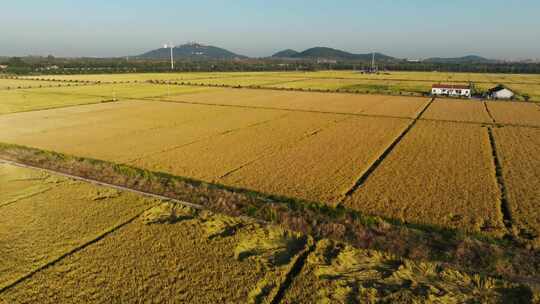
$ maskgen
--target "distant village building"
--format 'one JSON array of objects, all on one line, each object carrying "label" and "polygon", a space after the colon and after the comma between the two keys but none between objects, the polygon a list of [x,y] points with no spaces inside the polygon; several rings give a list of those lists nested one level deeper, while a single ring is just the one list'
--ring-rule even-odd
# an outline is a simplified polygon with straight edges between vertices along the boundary
[{"label": "distant village building", "polygon": [[487,91],[487,93],[489,98],[494,99],[513,99],[515,95],[515,93],[503,85],[499,85]]},{"label": "distant village building", "polygon": [[432,95],[441,96],[462,97],[466,97],[470,98],[472,93],[472,89],[470,85],[465,85],[443,84],[434,84],[431,91]]},{"label": "distant village building", "polygon": [[6,65],[0,65],[0,70],[6,69],[9,67]]},{"label": "distant village building", "polygon": [[333,59],[321,58],[317,58],[317,64],[336,64],[337,62],[337,60]]}]

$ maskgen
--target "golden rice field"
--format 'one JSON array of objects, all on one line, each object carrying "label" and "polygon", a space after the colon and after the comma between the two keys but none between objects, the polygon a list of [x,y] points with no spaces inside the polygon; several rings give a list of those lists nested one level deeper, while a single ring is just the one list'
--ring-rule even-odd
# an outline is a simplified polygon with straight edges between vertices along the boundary
[{"label": "golden rice field", "polygon": [[499,84],[503,84],[509,87],[520,95],[529,95],[532,101],[540,101],[540,76],[532,74],[496,74],[474,73],[422,72],[392,72],[377,74],[362,74],[355,71],[319,71],[315,72],[269,72],[185,73],[156,73],[89,75],[77,75],[31,76],[22,78],[28,78],[50,80],[117,82],[130,81],[145,81],[152,80],[188,82],[209,85],[250,86],[259,86],[271,88],[285,88],[357,92],[402,95],[416,95],[429,92],[433,83],[442,83],[465,84],[473,81],[477,88],[484,91]]},{"label": "golden rice field", "polygon": [[392,119],[360,117],[354,117],[340,121],[321,130],[316,134],[305,138],[293,146],[278,151],[242,167],[223,178],[222,182],[229,185],[256,190],[268,193],[300,198],[312,201],[321,201],[336,204],[343,195],[352,187],[360,176],[395,138],[406,128],[410,121],[403,119]]},{"label": "golden rice field", "polygon": [[129,193],[122,193],[111,189],[98,187],[27,169],[16,168],[5,164],[0,164],[0,182],[2,186],[0,208],[0,256],[0,290],[28,274],[41,268],[78,247],[98,237],[109,230],[121,224],[154,204],[153,200],[146,200]]},{"label": "golden rice field", "polygon": [[305,111],[350,114],[360,114],[414,118],[424,105],[428,103],[428,98],[397,97],[378,95],[334,94],[307,92],[271,91],[248,89],[235,90],[227,89],[218,89],[213,91],[201,92],[194,94],[185,94],[178,96],[164,97],[163,100],[188,103],[201,103],[211,105],[231,106]]},{"label": "golden rice field", "polygon": [[536,239],[536,243],[540,243],[540,130],[536,129],[513,127],[493,128],[495,140],[497,144],[497,152],[501,160],[502,172],[502,176],[507,188],[509,209],[512,215],[512,219],[518,232],[529,238]]},{"label": "golden rice field", "polygon": [[[436,100],[430,103],[428,98],[249,89],[216,88],[197,86],[182,86],[142,83],[106,84],[5,91],[0,107],[10,105],[12,112],[27,111],[23,113],[6,113],[0,116],[0,142],[17,144],[69,154],[127,164],[146,169],[272,194],[335,205],[345,199],[345,204],[362,212],[410,222],[478,232],[503,232],[501,206],[492,152],[485,124],[508,125],[538,127],[540,106],[531,103]],[[507,185],[507,191],[526,195],[532,191],[515,185]],[[367,178],[350,197],[343,197],[367,174]],[[121,101],[100,103],[114,94]],[[226,75],[231,78],[256,77],[254,72],[243,76]],[[54,106],[60,107],[36,112],[28,110]],[[401,139],[401,134],[412,124],[411,130]],[[79,103],[98,103],[81,106],[71,106]],[[271,76],[278,79],[280,73]]]},{"label": "golden rice field", "polygon": [[288,290],[284,298],[284,303],[470,303],[504,303],[510,301],[519,302],[518,293],[513,296],[505,295],[505,291],[509,291],[517,287],[502,280],[474,275],[470,275],[447,268],[435,263],[429,263],[404,260],[394,256],[375,251],[357,249],[328,240],[322,240],[317,243],[316,248],[308,257],[301,272]]},{"label": "golden rice field", "polygon": [[[324,239],[316,241],[310,237],[244,218],[236,218],[188,208],[175,203],[146,198],[134,194],[72,180],[40,171],[0,164],[1,184],[10,186],[8,192],[20,192],[38,185],[45,185],[50,190],[0,206],[0,216],[8,221],[0,221],[0,303],[116,303],[139,302],[242,303],[300,302],[345,303],[349,298],[357,301],[454,302],[475,301],[500,302],[518,296],[522,286],[499,279],[462,272],[441,264],[410,261],[377,251],[356,249],[342,243]],[[300,265],[300,272],[295,276],[295,265]]]},{"label": "golden rice field", "polygon": [[488,108],[496,123],[523,125],[540,126],[540,104],[524,103],[508,103],[486,102]]},{"label": "golden rice field", "polygon": [[372,214],[414,223],[436,225],[457,228],[475,232],[486,231],[501,232],[504,227],[502,221],[503,216],[500,207],[498,188],[487,129],[481,126],[443,122],[420,121],[388,157],[384,159],[381,165],[366,182],[344,201],[346,206]]},{"label": "golden rice field", "polygon": [[473,101],[460,101],[454,100],[443,99],[434,101],[431,105],[421,117],[423,119],[448,121],[465,122],[488,123],[493,122],[483,102]]}]

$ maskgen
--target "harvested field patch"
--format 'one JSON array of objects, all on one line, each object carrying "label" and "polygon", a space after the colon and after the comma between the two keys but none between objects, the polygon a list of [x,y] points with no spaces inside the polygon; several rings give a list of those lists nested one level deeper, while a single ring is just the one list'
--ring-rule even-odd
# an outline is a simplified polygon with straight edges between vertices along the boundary
[{"label": "harvested field patch", "polygon": [[507,127],[493,129],[497,151],[502,167],[502,176],[506,187],[510,210],[513,224],[517,226],[517,233],[523,237],[535,240],[536,245],[540,248],[540,130],[529,128]]},{"label": "harvested field patch", "polygon": [[486,102],[488,108],[490,112],[494,118],[496,122],[501,123],[520,125],[540,126],[540,108],[537,104],[520,102],[500,102]]},{"label": "harvested field patch", "polygon": [[403,259],[376,251],[356,249],[346,245],[322,239],[317,245],[316,250],[309,255],[301,272],[285,295],[284,302],[289,303],[464,303],[472,302],[491,303],[505,303],[509,301],[515,303],[527,303],[530,299],[530,295],[520,286],[499,279],[464,273],[436,263],[417,262]]},{"label": "harvested field patch", "polygon": [[493,122],[487,112],[483,103],[479,101],[462,101],[454,100],[436,99],[430,106],[422,116],[421,119],[456,121],[484,123],[488,123]]},{"label": "harvested field patch", "polygon": [[426,224],[462,229],[475,232],[481,231],[502,232],[503,226],[499,201],[500,193],[497,185],[487,129],[479,126],[444,122],[419,121],[366,181],[343,203],[347,206],[370,214],[383,216],[413,223]]},{"label": "harvested field patch", "polygon": [[304,137],[309,136],[315,132],[347,117],[343,115],[320,114],[316,113],[298,113],[288,112],[285,116],[267,123],[212,137],[190,145],[139,159],[132,163],[133,165],[153,171],[166,172],[176,175],[187,176],[209,181],[215,181],[225,175],[268,155],[284,149],[295,144]]},{"label": "harvested field patch", "polygon": [[[47,176],[43,173],[36,173],[40,177],[33,180],[33,185],[17,183],[17,179],[23,176],[34,175],[27,169],[16,168],[3,164],[0,168],[4,180],[8,178],[7,192],[19,197],[17,201],[11,204],[0,207],[0,257],[0,288],[7,286],[18,279],[34,271],[87,242],[94,239],[108,230],[122,223],[155,203],[153,200],[143,199],[135,195],[79,182],[75,182],[56,176]],[[35,192],[36,185],[50,188],[46,191],[24,197],[20,197],[25,192],[31,194]],[[5,192],[2,184],[2,197]],[[15,186],[10,186],[13,181]]]},{"label": "harvested field patch", "polygon": [[[298,234],[289,232],[277,227],[267,227],[245,220],[239,220],[209,213],[205,211],[198,213],[185,207],[176,207],[165,203],[150,210],[139,219],[123,227],[96,243],[68,257],[4,293],[0,297],[9,302],[26,301],[44,303],[57,303],[69,299],[75,302],[133,302],[142,301],[212,303],[268,303],[279,288],[297,253],[305,247],[307,238]],[[174,217],[174,221],[160,219]]]},{"label": "harvested field patch", "polygon": [[222,179],[224,184],[252,189],[267,193],[278,194],[300,198],[308,200],[334,203],[338,201],[343,194],[354,185],[359,176],[378,158],[383,151],[406,127],[411,121],[403,119],[392,119],[364,117],[353,117],[332,125],[286,149],[280,151],[244,167]]}]

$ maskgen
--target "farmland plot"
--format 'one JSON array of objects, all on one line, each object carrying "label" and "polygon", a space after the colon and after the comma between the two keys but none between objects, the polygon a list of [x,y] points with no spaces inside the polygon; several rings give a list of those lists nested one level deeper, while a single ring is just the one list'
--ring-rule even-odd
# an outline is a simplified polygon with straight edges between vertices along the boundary
[{"label": "farmland plot", "polygon": [[253,90],[247,89],[221,89],[220,91],[201,93],[191,95],[187,94],[165,98],[168,100],[209,104],[248,107],[255,107],[294,110],[341,113],[361,113],[369,108],[382,102],[397,97],[385,96],[359,95],[298,92]]},{"label": "farmland plot", "polygon": [[262,76],[250,77],[232,77],[214,78],[210,78],[189,80],[190,83],[209,85],[214,85],[237,86],[265,86],[275,84],[286,83],[293,82],[304,78],[286,77],[275,77],[260,75]]},{"label": "farmland plot", "polygon": [[263,226],[249,221],[212,214],[205,211],[199,212],[170,203],[164,203],[148,211],[138,219],[114,232],[97,243],[67,257],[10,290],[0,295],[0,299],[10,302],[24,301],[42,303],[59,303],[67,300],[80,303],[96,302],[103,303],[159,302],[196,303],[254,303],[258,301],[269,303],[278,291],[299,252],[304,249],[308,241],[307,237],[272,226]]},{"label": "farmland plot", "polygon": [[[171,122],[175,124],[168,127],[130,131],[130,136],[117,135],[101,138],[99,133],[90,135],[90,141],[81,145],[71,145],[65,150],[72,154],[120,162],[129,162],[137,159],[141,159],[157,153],[160,153],[186,146],[218,136],[254,126],[267,123],[280,118],[287,114],[279,111],[227,108],[216,107],[212,108],[194,105],[182,105],[174,104],[177,108],[177,113],[184,112],[181,116],[184,120],[175,119]],[[121,124],[116,126],[121,130],[126,126]],[[199,107],[199,109],[189,111],[190,107]],[[115,125],[115,121],[110,124]]]},{"label": "farmland plot", "polygon": [[209,181],[213,181],[224,175],[265,156],[285,148],[329,125],[348,117],[343,115],[337,115],[313,113],[295,113],[289,112],[284,116],[270,122],[213,137],[184,147],[142,158],[134,162],[133,165],[155,171],[167,172],[177,175],[188,176]]},{"label": "farmland plot", "polygon": [[489,231],[500,232],[503,227],[499,198],[500,194],[496,180],[494,167],[487,130],[481,126],[442,122],[419,121],[365,182],[344,202],[346,206],[368,213],[397,219],[408,222],[464,229],[468,231]]},{"label": "farmland plot", "polygon": [[392,98],[386,99],[363,112],[363,114],[369,115],[380,116],[402,117],[411,118],[415,118],[430,101],[426,98],[416,98],[412,97],[410,98],[402,97],[404,98]]},{"label": "farmland plot", "polygon": [[346,191],[352,187],[360,176],[380,155],[384,150],[404,129],[411,121],[403,119],[391,119],[364,117],[351,117],[302,140],[287,149],[281,150],[240,169],[222,179],[223,183],[234,186],[257,190],[266,193],[277,194],[309,200],[333,203],[337,202]]},{"label": "farmland plot", "polygon": [[129,84],[110,84],[92,85],[65,87],[45,88],[39,89],[25,90],[28,92],[38,93],[42,95],[55,95],[64,94],[72,96],[89,96],[100,97],[105,100],[120,99],[154,98],[162,96],[186,94],[193,94],[199,92],[212,91],[212,88],[202,87],[183,86],[173,85],[160,85],[144,83],[131,83]]},{"label": "farmland plot", "polygon": [[433,120],[456,121],[484,123],[490,123],[492,121],[487,112],[483,103],[478,101],[460,101],[454,100],[436,99],[424,113],[421,118]]},{"label": "farmland plot", "polygon": [[528,128],[508,127],[501,127],[493,130],[498,153],[502,168],[502,174],[507,191],[507,195],[512,219],[523,236],[535,238],[538,245],[540,245],[540,130]]},{"label": "farmland plot", "polygon": [[[33,127],[22,134],[18,125],[11,127],[7,124],[14,122],[9,116],[4,123],[0,117],[0,125],[6,125],[6,130],[0,133],[0,141],[24,145],[76,155],[115,161],[125,161],[188,144],[214,136],[259,124],[263,124],[287,114],[281,111],[232,108],[157,102],[141,102],[132,102],[130,107],[121,107],[114,111],[107,103],[107,111],[102,111],[97,106],[93,108],[97,113],[87,112],[66,115],[61,127],[57,126],[48,119],[50,110],[38,113],[27,113],[33,120]],[[63,110],[54,110],[51,115],[55,115]],[[21,114],[18,119],[24,121],[26,116]]]},{"label": "farmland plot", "polygon": [[96,103],[102,102],[105,98],[97,96],[85,96],[54,93],[45,93],[41,90],[47,90],[50,88],[44,88],[40,89],[20,90],[0,90],[0,114],[4,114],[29,111],[63,107],[68,106]]},{"label": "farmland plot", "polygon": [[496,122],[501,123],[513,124],[518,125],[523,125],[540,126],[540,108],[537,104],[520,102],[486,102],[489,110],[494,118]]},{"label": "farmland plot", "polygon": [[[12,203],[0,206],[0,254],[0,288],[4,287],[21,277],[45,265],[129,219],[155,203],[153,200],[145,200],[132,194],[120,192],[41,173],[28,173],[29,169],[14,168],[8,165],[0,165],[2,177],[2,197],[12,197]],[[35,191],[41,186],[41,191]]]},{"label": "farmland plot", "polygon": [[33,170],[23,170],[19,168],[2,163],[0,163],[0,207],[6,205],[14,203],[23,198],[29,197],[51,189],[53,185],[45,183],[37,182],[35,181],[41,181],[46,179],[48,175],[41,171]]},{"label": "farmland plot", "polygon": [[502,303],[510,300],[518,302],[527,300],[525,294],[522,299],[515,298],[519,293],[519,285],[514,284],[498,279],[467,274],[439,264],[406,260],[377,251],[357,249],[347,245],[327,240],[318,241],[315,251],[309,255],[301,272],[287,291],[283,303],[467,303],[471,302],[492,303]]}]

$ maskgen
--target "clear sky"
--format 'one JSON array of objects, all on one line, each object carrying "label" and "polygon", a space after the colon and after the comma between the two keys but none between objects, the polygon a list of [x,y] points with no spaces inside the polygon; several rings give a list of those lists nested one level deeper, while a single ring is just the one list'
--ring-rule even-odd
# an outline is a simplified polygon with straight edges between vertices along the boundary
[{"label": "clear sky", "polygon": [[286,48],[301,50],[314,46],[329,46],[359,53],[377,51],[398,57],[419,58],[435,56],[456,56],[474,54],[503,59],[540,58],[540,0],[383,0],[373,1],[349,0],[334,1],[322,0],[208,0],[187,1],[159,0],[150,1],[127,0],[17,0],[0,3],[0,55],[8,55],[109,56],[135,55],[161,46],[168,41],[178,44],[193,41],[219,46],[247,56],[266,56]]}]

